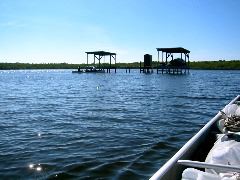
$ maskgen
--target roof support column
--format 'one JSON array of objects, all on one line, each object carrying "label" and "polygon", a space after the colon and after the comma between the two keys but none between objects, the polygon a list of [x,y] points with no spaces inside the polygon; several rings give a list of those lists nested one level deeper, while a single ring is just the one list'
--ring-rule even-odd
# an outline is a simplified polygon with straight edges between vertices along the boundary
[{"label": "roof support column", "polygon": [[101,59],[99,54],[99,70],[100,68],[100,59]]},{"label": "roof support column", "polygon": [[87,67],[88,65],[88,52],[87,54]]},{"label": "roof support column", "polygon": [[[115,55],[115,74],[116,72],[116,53]],[[130,73],[130,68],[129,71]]]},{"label": "roof support column", "polygon": [[167,65],[167,60],[168,56],[167,55],[167,51],[166,53],[166,62],[165,62]]},{"label": "roof support column", "polygon": [[162,54],[162,64],[164,60],[163,59],[163,51]]},{"label": "roof support column", "polygon": [[112,56],[110,54],[110,69],[111,67],[111,58]]},{"label": "roof support column", "polygon": [[[186,63],[186,53],[184,53],[185,55],[185,60],[184,58],[185,61],[185,65]],[[186,66],[185,68],[185,75],[186,73]]]}]

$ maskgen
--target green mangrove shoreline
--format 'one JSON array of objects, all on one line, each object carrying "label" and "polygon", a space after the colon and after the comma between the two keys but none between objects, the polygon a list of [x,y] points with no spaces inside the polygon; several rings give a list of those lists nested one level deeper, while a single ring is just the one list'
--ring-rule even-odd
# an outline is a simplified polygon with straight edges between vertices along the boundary
[{"label": "green mangrove shoreline", "polygon": [[[14,70],[35,69],[76,69],[80,66],[82,68],[86,67],[88,65],[84,64],[78,64],[58,63],[48,63],[44,64],[44,63],[39,64],[23,63],[0,63],[0,70]],[[219,61],[196,61],[190,62],[190,69],[209,70],[240,70],[240,60],[236,60],[228,61],[221,60]],[[135,62],[131,63],[117,63],[115,68],[121,69],[130,68],[135,69],[133,68],[137,69],[141,66],[139,62]],[[155,68],[158,66],[158,62],[154,61],[153,64],[153,68]],[[109,64],[101,64],[101,68],[108,67],[109,67]],[[98,67],[98,64],[95,65]],[[113,65],[111,66],[115,66],[116,65]]]}]

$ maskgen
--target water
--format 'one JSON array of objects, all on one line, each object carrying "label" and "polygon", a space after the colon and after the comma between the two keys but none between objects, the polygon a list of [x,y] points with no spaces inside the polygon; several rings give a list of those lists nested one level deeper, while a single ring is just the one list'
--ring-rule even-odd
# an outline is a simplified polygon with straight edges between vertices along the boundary
[{"label": "water", "polygon": [[190,138],[211,118],[232,99],[239,94],[239,83],[240,71],[190,71],[190,75],[183,75],[141,74],[136,70],[127,75],[124,70],[109,74],[72,74],[70,70],[22,70],[20,71],[0,71],[0,179],[7,179],[108,179],[147,179],[156,171]]}]

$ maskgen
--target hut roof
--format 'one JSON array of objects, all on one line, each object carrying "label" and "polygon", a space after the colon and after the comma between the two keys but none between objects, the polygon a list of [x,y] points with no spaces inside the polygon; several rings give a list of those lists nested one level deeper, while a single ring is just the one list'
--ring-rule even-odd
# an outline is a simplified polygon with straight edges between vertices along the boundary
[{"label": "hut roof", "polygon": [[157,51],[160,51],[168,53],[190,53],[190,51],[184,48],[180,47],[177,47],[173,48],[157,48],[156,47]]},{"label": "hut roof", "polygon": [[94,51],[90,52],[86,52],[84,53],[98,55],[103,56],[112,55],[116,55],[116,53],[114,53],[103,51]]}]

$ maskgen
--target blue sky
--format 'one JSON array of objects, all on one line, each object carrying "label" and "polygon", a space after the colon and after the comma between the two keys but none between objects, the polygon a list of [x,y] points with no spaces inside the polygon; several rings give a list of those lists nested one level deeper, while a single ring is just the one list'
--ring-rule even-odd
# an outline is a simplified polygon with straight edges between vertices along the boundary
[{"label": "blue sky", "polygon": [[147,53],[152,54],[154,60],[157,60],[157,53],[156,48],[167,47],[183,47],[190,50],[190,60],[199,60],[240,59],[240,0],[0,0],[0,62],[55,63],[86,63],[86,51],[95,51],[100,50],[117,52],[117,62],[134,62],[143,60],[143,55]]}]

